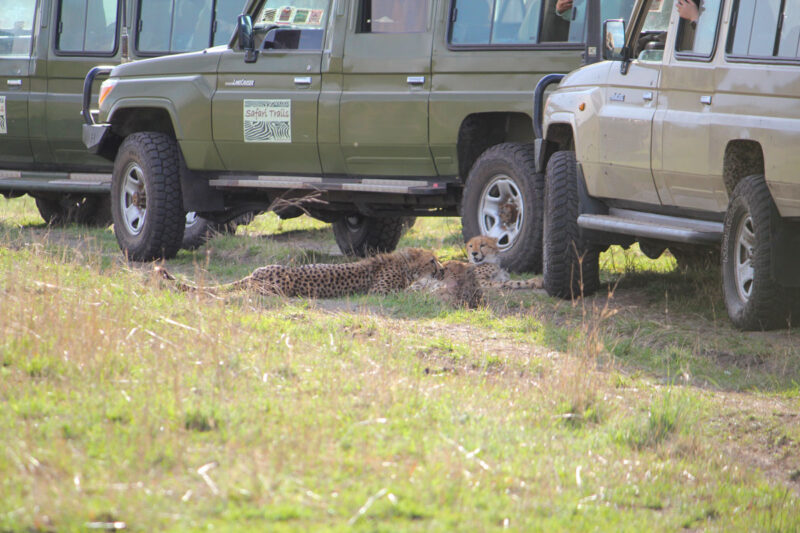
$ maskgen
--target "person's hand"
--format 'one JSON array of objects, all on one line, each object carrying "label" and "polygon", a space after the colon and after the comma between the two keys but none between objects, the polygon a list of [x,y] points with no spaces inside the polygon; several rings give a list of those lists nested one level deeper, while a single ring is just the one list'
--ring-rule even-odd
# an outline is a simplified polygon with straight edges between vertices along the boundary
[{"label": "person's hand", "polygon": [[566,10],[572,9],[573,5],[573,0],[557,0],[556,5],[556,10],[559,15],[563,14]]},{"label": "person's hand", "polygon": [[676,6],[680,17],[686,19],[690,21],[697,22],[699,15],[699,10],[697,5],[691,0],[677,0]]}]

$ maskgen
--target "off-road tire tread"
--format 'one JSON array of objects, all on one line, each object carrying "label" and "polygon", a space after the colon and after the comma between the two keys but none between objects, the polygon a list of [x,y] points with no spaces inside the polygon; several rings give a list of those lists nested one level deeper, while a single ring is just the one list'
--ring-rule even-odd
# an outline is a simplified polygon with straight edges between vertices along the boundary
[{"label": "off-road tire tread", "polygon": [[[778,214],[763,175],[751,175],[740,181],[734,189],[725,218],[722,247],[723,294],[730,318],[735,326],[743,330],[766,330],[787,327],[793,310],[797,306],[794,300],[798,291],[785,288],[774,280],[771,269],[771,257],[772,241],[771,222]],[[733,255],[731,239],[735,239],[736,226],[740,219],[736,219],[735,211],[740,203],[750,212],[756,234],[756,240],[753,259],[754,279],[750,299],[743,305],[738,296],[732,269]]]},{"label": "off-road tire tread", "polygon": [[355,242],[352,238],[354,235],[347,226],[347,222],[343,219],[333,224],[333,229],[336,242],[342,252],[347,256],[366,257],[374,254],[391,252],[395,250],[406,228],[406,217],[364,217],[363,221],[367,226],[363,231],[363,235],[356,236]]},{"label": "off-road tire tread", "polygon": [[526,225],[521,231],[514,246],[501,254],[501,266],[511,272],[527,272],[540,273],[542,269],[542,224],[544,176],[536,173],[535,152],[533,145],[509,142],[495,145],[487,149],[475,162],[469,174],[463,194],[461,207],[462,223],[462,235],[465,241],[480,234],[477,211],[486,181],[492,173],[488,168],[500,162],[508,166],[510,178],[529,177],[518,184],[523,195],[530,198],[524,198]]},{"label": "off-road tire tread", "polygon": [[[180,181],[180,157],[176,140],[165,133],[151,132],[138,132],[127,137],[120,148],[119,154],[133,147],[142,158],[147,192],[147,218],[140,237],[145,237],[135,246],[124,242],[121,233],[125,231],[115,223],[115,233],[121,248],[127,253],[129,259],[136,261],[149,261],[162,258],[169,259],[176,255],[182,244],[185,222]],[[118,202],[118,189],[114,188],[114,196],[111,202]],[[115,166],[115,174],[120,170]]]},{"label": "off-road tire tread", "polygon": [[[35,196],[35,203],[38,211],[49,227],[62,227],[73,223],[88,226],[101,226],[102,219],[101,212],[103,196],[97,195],[87,195],[83,196],[67,194],[46,194]],[[83,199],[84,203],[78,206],[65,207],[64,203],[76,196]]]},{"label": "off-road tire tread", "polygon": [[573,152],[563,151],[554,153],[547,165],[545,185],[545,208],[544,213],[546,230],[544,234],[544,286],[549,295],[567,299],[590,295],[599,289],[599,250],[581,240],[577,219],[579,212],[579,202],[576,159]]}]

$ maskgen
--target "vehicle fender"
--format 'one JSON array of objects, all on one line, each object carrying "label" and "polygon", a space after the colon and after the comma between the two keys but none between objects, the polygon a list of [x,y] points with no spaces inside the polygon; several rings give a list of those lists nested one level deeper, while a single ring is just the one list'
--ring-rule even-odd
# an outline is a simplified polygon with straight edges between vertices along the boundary
[{"label": "vehicle fender", "polygon": [[107,122],[113,124],[116,116],[118,116],[120,111],[135,108],[144,108],[164,110],[168,113],[177,139],[184,138],[182,125],[178,119],[178,114],[173,102],[167,98],[149,97],[144,98],[138,97],[132,97],[130,98],[123,98],[115,101],[108,115]]}]

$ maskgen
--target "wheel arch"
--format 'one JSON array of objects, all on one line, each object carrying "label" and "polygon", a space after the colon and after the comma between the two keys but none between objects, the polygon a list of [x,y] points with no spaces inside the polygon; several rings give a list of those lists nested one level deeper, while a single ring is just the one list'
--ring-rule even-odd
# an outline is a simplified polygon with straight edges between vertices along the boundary
[{"label": "wheel arch", "polygon": [[123,102],[113,108],[107,121],[112,125],[112,132],[120,138],[124,138],[133,133],[144,131],[152,131],[167,134],[176,139],[180,137],[180,127],[175,128],[177,115],[170,102],[159,100],[155,102]]},{"label": "wheel arch", "polygon": [[509,112],[484,112],[467,115],[462,121],[458,131],[457,146],[459,176],[465,180],[468,173],[479,156],[490,147],[507,142],[530,143],[534,140],[532,117],[527,113],[507,111]]},{"label": "wheel arch", "polygon": [[740,139],[728,141],[725,150],[723,164],[723,179],[729,199],[738,183],[748,176],[756,174],[765,174],[764,155],[763,149],[759,141]]},{"label": "wheel arch", "polygon": [[551,156],[558,151],[574,150],[575,146],[575,137],[573,125],[567,122],[551,122],[547,127],[541,149],[542,154],[538,154],[537,166],[542,173],[546,167]]}]

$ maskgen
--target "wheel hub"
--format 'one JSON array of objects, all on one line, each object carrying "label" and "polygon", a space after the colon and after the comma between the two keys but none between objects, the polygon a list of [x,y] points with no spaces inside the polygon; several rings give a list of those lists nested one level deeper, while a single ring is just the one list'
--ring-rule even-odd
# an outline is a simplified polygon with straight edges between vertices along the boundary
[{"label": "wheel hub", "polygon": [[524,210],[522,192],[510,176],[501,173],[491,178],[484,188],[481,197],[478,216],[479,226],[481,234],[496,238],[501,252],[513,246],[523,227],[524,219]]},{"label": "wheel hub", "polygon": [[501,206],[499,215],[502,223],[506,228],[513,226],[515,224],[518,217],[518,209],[514,203],[509,202],[504,204]]},{"label": "wheel hub", "polygon": [[734,275],[737,291],[741,300],[747,302],[751,297],[755,275],[753,265],[754,249],[756,241],[752,218],[746,215],[740,223],[737,229],[736,236],[736,247],[734,253]]},{"label": "wheel hub", "polygon": [[126,231],[133,235],[137,235],[141,233],[145,221],[147,210],[147,201],[143,169],[136,163],[130,163],[126,168],[123,175],[123,182],[118,200],[120,204],[123,225],[125,226]]}]

